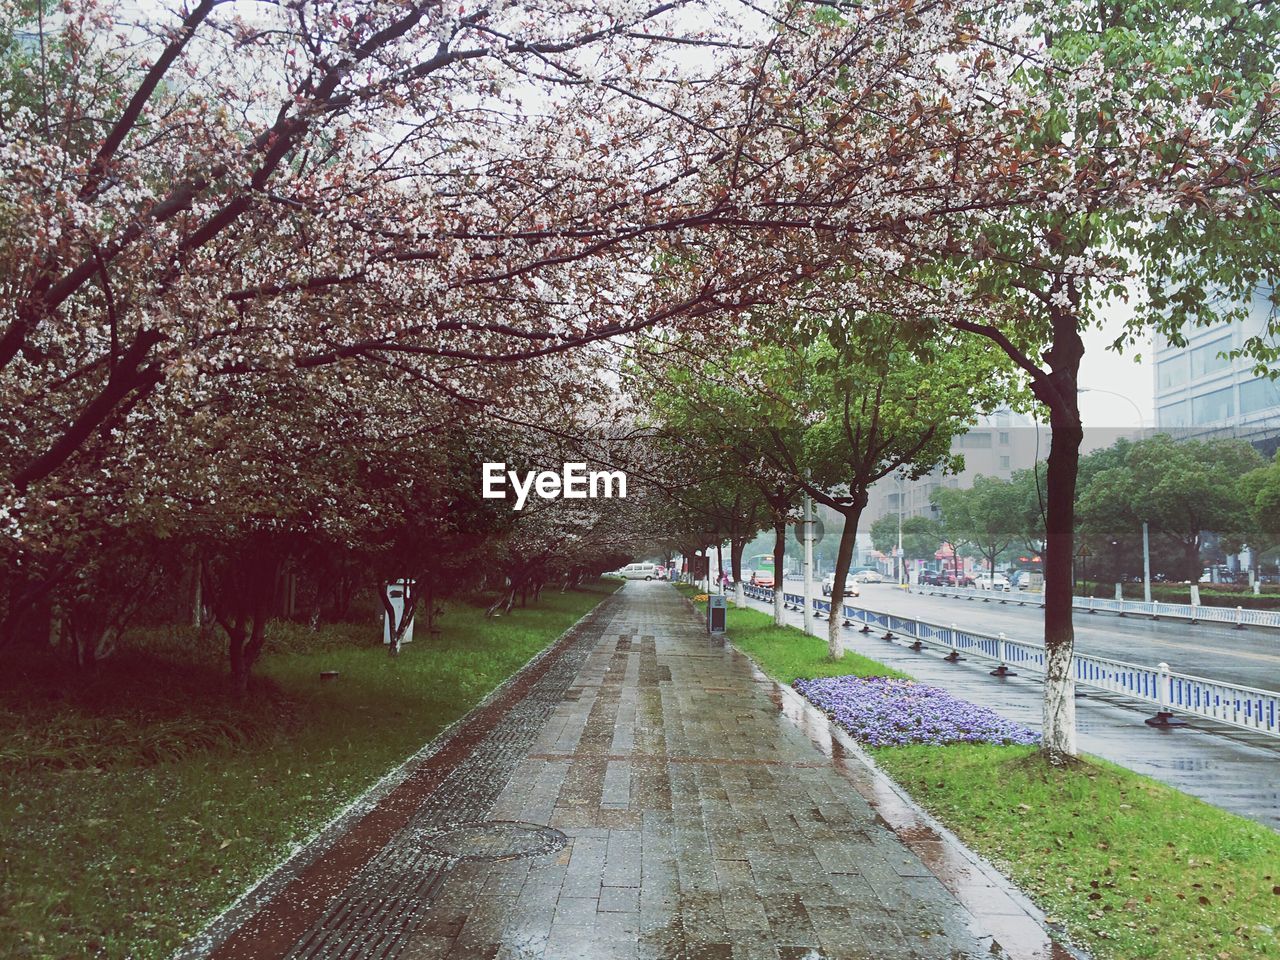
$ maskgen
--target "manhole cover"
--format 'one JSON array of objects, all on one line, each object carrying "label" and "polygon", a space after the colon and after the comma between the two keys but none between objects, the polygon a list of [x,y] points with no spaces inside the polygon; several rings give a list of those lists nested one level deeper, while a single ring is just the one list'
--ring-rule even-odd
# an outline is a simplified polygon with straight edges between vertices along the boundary
[{"label": "manhole cover", "polygon": [[424,847],[440,855],[464,861],[501,861],[533,857],[562,849],[568,842],[568,838],[559,831],[548,827],[502,820],[464,824],[424,836],[422,840]]}]

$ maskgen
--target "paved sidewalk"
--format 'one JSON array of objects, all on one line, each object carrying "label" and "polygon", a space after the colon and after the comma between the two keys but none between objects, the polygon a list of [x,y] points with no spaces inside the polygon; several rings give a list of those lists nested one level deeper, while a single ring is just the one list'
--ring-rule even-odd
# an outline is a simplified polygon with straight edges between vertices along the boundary
[{"label": "paved sidewalk", "polygon": [[989,869],[886,785],[820,714],[758,673],[744,656],[702,632],[688,604],[666,584],[630,583],[376,797],[273,876],[184,955],[231,960],[373,958],[636,958],[771,958],[775,960],[1033,958],[1070,956],[1051,944],[1030,907]]}]

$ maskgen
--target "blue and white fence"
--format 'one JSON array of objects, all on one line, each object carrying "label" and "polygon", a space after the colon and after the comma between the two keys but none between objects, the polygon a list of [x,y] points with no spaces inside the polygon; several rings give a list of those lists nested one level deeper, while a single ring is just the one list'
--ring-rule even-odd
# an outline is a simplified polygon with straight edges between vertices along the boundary
[{"label": "blue and white fence", "polygon": [[[1163,618],[1184,619],[1194,623],[1202,622],[1227,624],[1242,630],[1249,626],[1280,628],[1280,611],[1251,609],[1242,607],[1225,607],[1151,601],[1122,600],[1088,597],[1073,597],[1073,608],[1089,613],[1110,612],[1123,616],[1127,614],[1142,615],[1157,619]],[[1006,604],[1044,607],[1043,594],[967,587],[912,585],[911,590],[925,594],[946,596]]]},{"label": "blue and white fence", "polygon": [[[1280,693],[1172,672],[1167,663],[1151,667],[1077,653],[1073,657],[1074,682],[1157,706],[1157,714],[1185,713],[1273,736],[1280,736]],[[897,634],[914,640],[921,649],[926,645],[948,651],[948,659],[979,658],[995,662],[1005,669],[1001,675],[1020,670],[1043,675],[1045,663],[1044,645],[1009,639],[1003,633],[993,635],[846,605],[841,608],[845,619],[866,629],[884,629],[886,640]],[[774,590],[747,585],[746,596],[772,603]],[[800,595],[783,593],[784,603],[802,611],[805,599]],[[831,602],[816,598],[812,602],[815,611],[831,616]]]}]

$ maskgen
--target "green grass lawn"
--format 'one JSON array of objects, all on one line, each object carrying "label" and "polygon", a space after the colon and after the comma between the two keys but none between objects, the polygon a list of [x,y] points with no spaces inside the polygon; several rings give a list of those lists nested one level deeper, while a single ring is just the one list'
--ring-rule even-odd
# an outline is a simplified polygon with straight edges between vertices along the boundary
[{"label": "green grass lawn", "polygon": [[[1091,757],[1067,769],[1050,767],[1034,748],[958,745],[878,748],[870,751],[876,762],[927,809],[976,850],[993,861],[1098,960],[1233,960],[1280,956],[1280,834],[1209,805],[1155,781]],[[838,663],[826,659],[826,643],[793,627],[774,627],[769,614],[729,606],[728,637],[774,678],[789,684],[797,678],[852,674],[902,676],[881,663],[849,653]],[[698,592],[681,586],[686,596]]]},{"label": "green grass lawn", "polygon": [[[216,648],[187,650],[184,661],[173,659],[175,645],[196,643],[195,637],[168,634],[103,665],[94,678],[69,678],[46,662],[0,664],[0,958],[149,958],[166,956],[300,841],[307,839],[356,795],[462,715],[619,585],[606,581],[564,594],[548,591],[535,606],[493,620],[471,607],[454,606],[441,618],[442,635],[413,642],[396,661],[385,656],[377,624],[328,627],[319,633],[279,624],[259,668],[263,683],[247,704],[227,694]],[[340,670],[336,681],[319,681],[320,670]]]},{"label": "green grass lawn", "polygon": [[[795,679],[835,676],[887,676],[903,678],[908,676],[849,650],[840,661],[829,660],[826,642],[789,626],[779,627],[774,624],[772,615],[755,609],[734,607],[730,602],[726,620],[727,632],[735,646],[754,660],[771,676],[790,685]],[[697,589],[685,584],[676,584],[676,589],[689,598],[702,594]]]},{"label": "green grass lawn", "polygon": [[1280,835],[1159,783],[1094,758],[1068,769],[1054,768],[1028,747],[953,746],[880,748],[872,752],[878,764],[969,845],[991,859],[1100,960],[1154,958],[1165,960],[1225,960],[1280,956]]}]

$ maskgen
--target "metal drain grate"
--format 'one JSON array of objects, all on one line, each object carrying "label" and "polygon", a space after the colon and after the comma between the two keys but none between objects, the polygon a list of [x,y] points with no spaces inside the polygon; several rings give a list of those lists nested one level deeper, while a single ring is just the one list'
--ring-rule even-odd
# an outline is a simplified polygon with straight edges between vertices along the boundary
[{"label": "metal drain grate", "polygon": [[422,836],[420,841],[424,849],[444,857],[462,861],[504,861],[528,858],[561,850],[568,842],[566,835],[550,827],[511,821],[487,821],[464,824]]}]

